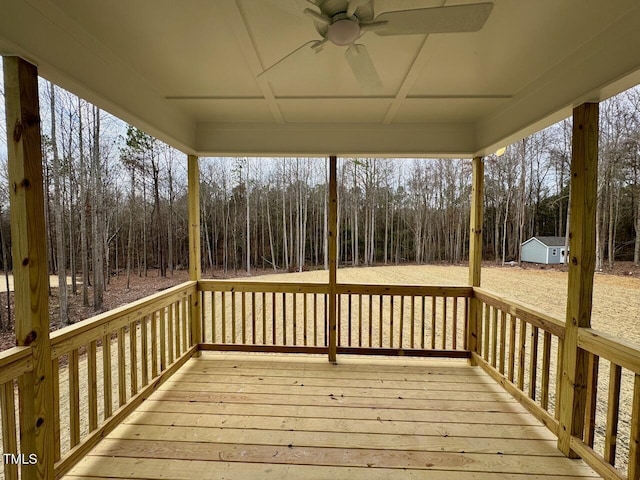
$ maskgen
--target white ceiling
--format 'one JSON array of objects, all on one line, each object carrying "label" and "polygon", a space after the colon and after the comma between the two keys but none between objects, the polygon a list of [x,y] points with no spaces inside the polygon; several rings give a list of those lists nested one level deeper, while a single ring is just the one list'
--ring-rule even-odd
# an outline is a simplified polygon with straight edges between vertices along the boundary
[{"label": "white ceiling", "polygon": [[[0,53],[19,55],[37,64],[42,75],[184,151],[201,155],[318,155],[469,156],[488,153],[570,114],[571,107],[586,101],[599,101],[640,82],[640,1],[631,0],[494,0],[494,9],[480,32],[402,36],[379,36],[369,31],[358,42],[366,45],[384,86],[376,95],[365,95],[344,58],[344,48],[328,44],[321,53],[291,57],[272,73],[258,77],[261,72],[306,42],[320,39],[311,19],[301,14],[310,4],[303,0],[0,0]],[[479,0],[374,0],[375,12],[475,3]]]}]

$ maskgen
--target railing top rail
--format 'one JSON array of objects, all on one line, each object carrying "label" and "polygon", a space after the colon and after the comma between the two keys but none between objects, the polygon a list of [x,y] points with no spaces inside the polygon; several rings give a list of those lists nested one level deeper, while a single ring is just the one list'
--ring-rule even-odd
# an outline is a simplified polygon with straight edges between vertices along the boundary
[{"label": "railing top rail", "polygon": [[478,287],[473,287],[473,293],[474,297],[511,315],[521,319],[554,335],[562,339],[565,337],[565,323],[559,319],[549,315],[537,311],[534,307],[521,303],[507,299],[485,289]]},{"label": "railing top rail", "polygon": [[615,364],[632,371],[636,374],[640,374],[640,346],[632,343],[626,340],[604,332],[590,328],[580,328],[578,331],[578,346],[585,350],[608,360]]},{"label": "railing top rail", "polygon": [[408,285],[378,284],[338,283],[336,286],[337,293],[367,294],[390,295],[419,296],[458,297],[470,297],[473,292],[473,287],[469,286],[455,286],[427,285]]},{"label": "railing top rail", "polygon": [[7,350],[0,352],[0,384],[10,381],[27,372],[32,371],[33,368],[32,347],[22,346],[24,347],[13,347]]},{"label": "railing top rail", "polygon": [[[325,282],[273,282],[249,281],[241,279],[233,280],[214,280],[208,279],[197,282],[199,290],[204,291],[249,292],[284,293],[328,293],[329,283]],[[336,294],[361,294],[423,296],[470,297],[472,293],[472,286],[451,286],[429,285],[405,285],[343,283],[337,283],[336,288]]]},{"label": "railing top rail", "polygon": [[263,282],[254,280],[250,281],[241,279],[227,280],[205,279],[198,281],[198,288],[200,291],[255,292],[278,293],[328,293],[329,284],[322,282]]},{"label": "railing top rail", "polygon": [[119,318],[129,316],[136,318],[149,314],[151,309],[155,308],[161,302],[165,300],[177,299],[188,291],[197,287],[197,281],[188,281],[139,300],[94,316],[70,326],[63,328],[52,333],[51,337],[52,357],[54,358],[64,353],[60,351],[59,346],[69,342],[76,337],[90,335],[113,320]]}]

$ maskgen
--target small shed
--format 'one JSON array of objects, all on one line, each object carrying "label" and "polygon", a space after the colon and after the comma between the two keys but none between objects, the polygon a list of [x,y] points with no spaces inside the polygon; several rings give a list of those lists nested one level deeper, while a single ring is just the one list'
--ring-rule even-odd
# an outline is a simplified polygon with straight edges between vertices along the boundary
[{"label": "small shed", "polygon": [[565,247],[565,237],[545,236],[535,236],[522,243],[521,248],[521,260],[527,262],[546,264],[560,264],[564,263],[566,254]]}]

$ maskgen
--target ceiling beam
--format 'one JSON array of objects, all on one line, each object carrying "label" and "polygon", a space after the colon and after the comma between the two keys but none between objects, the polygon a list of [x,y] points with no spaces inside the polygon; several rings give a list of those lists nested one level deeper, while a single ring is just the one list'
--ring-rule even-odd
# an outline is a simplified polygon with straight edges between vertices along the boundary
[{"label": "ceiling beam", "polygon": [[[407,97],[414,84],[427,62],[432,52],[428,45],[429,35],[426,35],[396,95],[394,100],[388,110],[383,121],[385,125],[392,123],[398,111]],[[435,7],[444,6],[447,0],[443,0],[439,5],[432,5]]]},{"label": "ceiling beam", "polygon": [[255,43],[248,29],[245,17],[237,0],[225,0],[222,4],[221,10],[227,19],[234,34],[253,74],[267,104],[273,116],[274,120],[277,124],[284,124],[285,120],[266,78],[257,76],[264,71],[264,69],[257,52]]}]

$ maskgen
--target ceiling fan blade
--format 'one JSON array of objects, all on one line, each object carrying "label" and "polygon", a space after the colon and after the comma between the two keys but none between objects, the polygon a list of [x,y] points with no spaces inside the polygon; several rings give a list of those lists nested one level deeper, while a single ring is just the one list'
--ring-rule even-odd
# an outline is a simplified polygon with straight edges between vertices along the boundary
[{"label": "ceiling fan blade", "polygon": [[257,76],[260,77],[264,76],[268,78],[274,74],[283,65],[287,63],[289,59],[295,58],[302,61],[306,57],[310,57],[317,54],[322,49],[316,49],[313,47],[318,47],[325,42],[322,40],[312,40],[314,41],[307,42],[290,53],[266,69]]},{"label": "ceiling fan blade", "polygon": [[348,6],[347,13],[346,13],[348,17],[352,17],[355,13],[357,9],[371,2],[369,1],[371,0],[349,0]]},{"label": "ceiling fan blade", "polygon": [[352,44],[345,52],[345,57],[351,68],[362,89],[365,94],[372,94],[379,93],[382,88],[382,83],[375,67],[365,46],[361,44]]},{"label": "ceiling fan blade", "polygon": [[427,8],[399,11],[385,12],[376,17],[375,22],[386,21],[389,25],[384,29],[376,30],[376,34],[383,36],[388,35],[403,35],[441,33],[474,32],[480,30],[488,19],[493,7],[492,2],[474,4]]},{"label": "ceiling fan blade", "polygon": [[[302,0],[268,0],[271,5],[275,8],[282,11],[301,18],[304,16],[303,12],[305,8],[305,2]],[[322,4],[324,0],[306,0],[306,3],[319,7]]]}]

